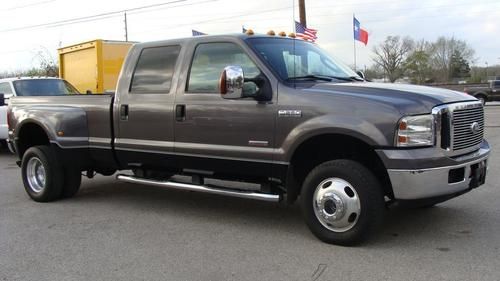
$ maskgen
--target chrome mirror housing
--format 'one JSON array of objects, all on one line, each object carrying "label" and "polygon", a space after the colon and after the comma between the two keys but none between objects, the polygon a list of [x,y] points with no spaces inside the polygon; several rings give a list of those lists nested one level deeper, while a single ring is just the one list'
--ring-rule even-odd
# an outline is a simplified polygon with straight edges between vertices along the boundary
[{"label": "chrome mirror housing", "polygon": [[219,82],[219,88],[221,96],[226,99],[236,99],[243,98],[244,73],[241,66],[228,66],[224,68],[221,74]]}]

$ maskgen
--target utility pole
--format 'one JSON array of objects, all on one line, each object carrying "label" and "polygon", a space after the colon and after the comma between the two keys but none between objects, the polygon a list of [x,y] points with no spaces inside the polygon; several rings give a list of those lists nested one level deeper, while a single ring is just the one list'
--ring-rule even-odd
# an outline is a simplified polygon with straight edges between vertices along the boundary
[{"label": "utility pole", "polygon": [[300,23],[305,27],[307,27],[306,19],[306,15],[305,0],[299,0],[299,9]]},{"label": "utility pole", "polygon": [[129,42],[128,41],[128,29],[127,18],[127,14],[128,13],[124,12],[124,20],[125,36],[125,41]]}]

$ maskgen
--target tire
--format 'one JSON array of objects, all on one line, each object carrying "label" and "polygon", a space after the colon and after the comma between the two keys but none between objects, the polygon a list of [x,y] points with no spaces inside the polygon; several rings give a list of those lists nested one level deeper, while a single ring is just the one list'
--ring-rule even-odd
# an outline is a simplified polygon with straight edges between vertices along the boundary
[{"label": "tire", "polygon": [[303,183],[300,199],[302,212],[307,225],[315,236],[326,243],[348,246],[362,242],[381,225],[386,211],[384,199],[384,194],[380,185],[373,173],[362,165],[352,160],[333,160],[319,165],[310,172]]},{"label": "tire", "polygon": [[32,200],[39,202],[49,202],[59,199],[61,194],[64,181],[64,170],[58,161],[54,151],[48,146],[36,146],[28,149],[24,154],[22,160],[21,168],[23,183],[26,191]]},{"label": "tire", "polygon": [[486,104],[486,97],[482,95],[477,95],[479,96],[475,96],[482,104],[484,107]]},{"label": "tire", "polygon": [[73,168],[69,168],[65,170],[64,177],[64,182],[61,194],[61,198],[70,198],[76,195],[80,188],[81,184],[81,177],[82,179],[81,172],[78,170]]}]

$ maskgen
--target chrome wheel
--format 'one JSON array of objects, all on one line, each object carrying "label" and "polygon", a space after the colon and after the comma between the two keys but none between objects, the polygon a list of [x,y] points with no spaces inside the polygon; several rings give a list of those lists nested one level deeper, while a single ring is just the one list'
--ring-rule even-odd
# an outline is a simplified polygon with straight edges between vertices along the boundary
[{"label": "chrome wheel", "polygon": [[344,232],[349,230],[356,225],[361,211],[361,205],[359,197],[356,191],[350,183],[340,178],[328,178],[320,183],[316,188],[313,197],[313,201],[314,213],[321,224],[326,228],[335,232]]},{"label": "chrome wheel", "polygon": [[27,174],[27,178],[29,185],[33,192],[38,193],[39,193],[45,188],[46,180],[46,171],[40,159],[36,157],[33,157],[28,161],[26,170]]}]

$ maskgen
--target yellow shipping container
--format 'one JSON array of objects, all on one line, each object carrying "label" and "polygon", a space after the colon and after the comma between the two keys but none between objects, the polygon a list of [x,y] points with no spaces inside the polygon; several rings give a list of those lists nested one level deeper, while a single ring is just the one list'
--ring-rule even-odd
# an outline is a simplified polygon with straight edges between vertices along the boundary
[{"label": "yellow shipping container", "polygon": [[59,57],[59,76],[72,84],[82,93],[89,91],[93,93],[103,93],[107,91],[114,91],[123,62],[130,48],[135,42],[116,41],[104,40],[99,39],[69,46],[58,49]]}]

